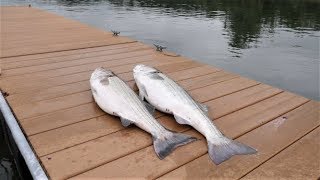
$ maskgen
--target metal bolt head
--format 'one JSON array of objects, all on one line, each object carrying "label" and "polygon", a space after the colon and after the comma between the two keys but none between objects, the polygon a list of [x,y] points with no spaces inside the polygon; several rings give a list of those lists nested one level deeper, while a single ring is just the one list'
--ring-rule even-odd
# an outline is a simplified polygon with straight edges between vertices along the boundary
[{"label": "metal bolt head", "polygon": [[120,33],[121,32],[117,31],[112,30],[112,32],[114,36],[118,36]]},{"label": "metal bolt head", "polygon": [[156,47],[156,51],[162,52],[164,48],[165,49],[167,48],[165,47],[160,45],[154,44],[152,44]]}]

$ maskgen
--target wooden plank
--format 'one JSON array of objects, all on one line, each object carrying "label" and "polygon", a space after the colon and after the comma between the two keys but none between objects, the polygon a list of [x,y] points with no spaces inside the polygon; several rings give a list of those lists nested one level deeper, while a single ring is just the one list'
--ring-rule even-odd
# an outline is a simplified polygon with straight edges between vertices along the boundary
[{"label": "wooden plank", "polygon": [[[2,29],[3,31],[3,35],[8,35],[3,39],[8,40],[17,40],[21,36],[22,40],[39,35],[43,36],[45,33],[50,34],[58,33],[64,30],[69,30],[64,33],[66,34],[79,34],[85,32],[98,32],[100,33],[94,35],[98,35],[104,34],[109,35],[113,34],[110,32],[102,31],[98,29],[94,29],[86,25],[75,22],[71,22],[72,20],[58,17],[60,18],[54,17],[54,18],[43,16],[43,18],[37,19],[27,18],[2,20],[1,23],[5,25]],[[38,28],[36,33],[32,32],[35,28]],[[81,31],[74,31],[76,27]],[[46,38],[52,38],[50,37],[43,37]],[[95,34],[87,34],[89,35],[93,35]],[[17,35],[15,37],[11,35]],[[31,36],[25,36],[29,34]]]},{"label": "wooden plank", "polygon": [[89,65],[94,64],[100,62],[104,62],[111,61],[115,59],[124,58],[135,57],[145,55],[153,52],[153,50],[149,48],[144,48],[140,49],[140,48],[132,51],[128,50],[128,51],[123,53],[110,55],[93,57],[87,58],[82,58],[80,59],[78,58],[74,60],[69,60],[67,61],[54,63],[37,65],[10,69],[4,69],[3,71],[3,75],[6,76],[11,76],[22,75],[44,71],[53,70],[63,68],[71,67],[75,67],[83,65]]},{"label": "wooden plank", "polygon": [[[9,88],[11,84],[24,82],[27,80],[34,83],[34,82],[38,82],[40,80],[46,80],[49,78],[63,76],[92,71],[97,67],[104,65],[105,65],[105,67],[115,66],[111,63],[116,63],[123,65],[122,69],[126,68],[130,63],[148,63],[147,61],[161,60],[161,61],[165,62],[169,61],[176,62],[185,62],[186,64],[181,63],[181,66],[190,66],[190,64],[194,64],[194,66],[200,66],[201,64],[196,62],[181,58],[166,57],[152,53],[152,51],[149,52],[151,53],[147,53],[147,54],[134,57],[123,57],[112,59],[106,59],[109,63],[105,62],[97,63],[90,64],[85,66],[81,66],[62,68],[58,69],[26,74],[23,76],[12,76],[4,78],[1,80],[0,78],[0,83],[6,84]],[[126,64],[120,64],[125,61],[127,62]],[[172,70],[172,67],[168,67],[171,68]],[[127,72],[129,72],[128,69]]]},{"label": "wooden plank", "polygon": [[[94,163],[96,163],[97,166],[112,160],[128,154],[128,150],[131,149],[139,150],[142,148],[152,145],[151,138],[147,141],[140,142],[139,138],[132,138],[125,146],[124,142],[119,142],[123,148],[123,150],[110,151],[105,160],[101,157],[106,155],[103,155],[99,153],[98,157],[93,151],[101,151],[96,149],[100,147],[110,146],[108,136],[104,136],[93,141],[96,145],[92,145],[90,140],[89,143],[91,148],[88,147],[87,143],[80,144],[79,146],[75,146],[43,157],[42,159],[47,169],[54,178],[65,178],[74,173],[84,172],[85,171],[92,168],[92,167],[87,166]],[[170,129],[177,131],[183,126],[183,130],[188,130],[190,127],[178,125],[173,119],[166,116],[169,120],[163,121],[160,120],[162,124],[163,124]],[[47,150],[49,143],[44,142],[44,138],[40,140],[41,136],[46,134],[41,133],[37,135],[30,138],[33,143],[40,145],[44,143],[42,146],[43,150]],[[52,169],[61,163],[61,157],[68,157],[70,158],[68,162],[71,164],[67,166],[71,168],[67,170]],[[120,131],[112,134],[114,135],[111,139],[117,139],[121,137],[124,132]],[[48,132],[48,134],[53,135],[57,137],[58,133],[54,132]],[[230,104],[239,103],[236,100],[232,102],[229,102]],[[36,136],[38,139],[39,144],[34,141],[33,140],[36,140]],[[71,127],[66,127],[66,130],[71,130]],[[75,159],[79,159],[80,156],[82,159],[80,162]],[[81,152],[89,153],[87,156]],[[173,125],[167,124],[168,122],[173,123]],[[42,151],[39,148],[37,151],[38,152]],[[74,155],[70,156],[72,151]],[[246,94],[244,89],[243,95]],[[263,94],[260,98],[264,98]],[[54,146],[50,145],[49,147],[51,148]],[[85,162],[84,158],[88,158]],[[256,101],[260,100],[258,97]],[[150,156],[155,155],[151,153]],[[126,132],[126,129],[122,130]],[[85,147],[85,151],[82,149]],[[68,163],[65,160],[64,163]],[[79,164],[77,165],[73,164],[74,163]],[[115,143],[114,140],[111,142]],[[99,146],[98,144],[103,144]],[[62,134],[61,132],[58,134]],[[139,144],[138,146],[135,144]],[[241,94],[238,95],[241,96]],[[227,96],[224,97],[227,98]]]},{"label": "wooden plank", "polygon": [[79,122],[94,118],[106,114],[94,103],[86,103],[88,104],[84,104],[77,106],[49,113],[38,117],[29,118],[23,119],[25,120],[20,120],[20,123],[24,129],[26,134],[28,135],[32,135],[55,129],[62,127]]},{"label": "wooden plank", "polygon": [[93,47],[109,45],[125,43],[130,42],[135,42],[130,39],[122,37],[120,37],[116,39],[110,39],[107,41],[102,38],[104,37],[100,37],[95,40],[88,41],[86,40],[80,40],[77,42],[63,42],[61,39],[61,42],[49,42],[49,45],[45,46],[45,44],[40,44],[32,46],[24,46],[8,49],[3,49],[2,54],[1,52],[2,57],[7,57],[18,56],[34,54],[39,53],[43,53],[61,51],[76,49]]},{"label": "wooden plank", "polygon": [[18,119],[22,119],[27,118],[39,116],[48,113],[63,109],[88,103],[93,101],[92,95],[91,91],[83,91],[85,92],[75,93],[67,96],[50,99],[37,102],[35,102],[28,104],[22,104],[24,105],[14,107],[13,109]]},{"label": "wooden plank", "polygon": [[76,93],[79,93],[84,91],[88,91],[90,90],[90,86],[89,81],[85,80],[87,81],[82,81],[73,83],[56,86],[49,88],[41,89],[37,91],[30,91],[25,93],[15,94],[8,96],[7,99],[11,106],[19,106],[33,102],[37,102],[38,101],[51,99]]},{"label": "wooden plank", "polygon": [[[29,90],[25,87],[22,89],[20,94],[12,94],[12,91],[10,91],[10,95],[8,98],[9,102],[14,104],[16,103],[23,102],[24,98],[25,100],[32,99],[37,100],[44,99],[55,96],[71,94],[75,92],[81,92],[81,87],[85,87],[85,83],[81,83],[81,81],[86,81],[88,82],[91,72],[83,72],[85,73],[74,74],[66,76],[62,76],[55,78],[51,78],[47,79],[41,83],[41,81],[33,82],[32,87],[38,91]],[[165,61],[162,63],[158,63],[148,62],[149,65],[153,65],[169,73],[173,70],[166,67],[171,66],[176,67],[175,70],[177,71],[186,69],[199,66],[198,63],[190,62],[183,62],[179,63],[179,61],[170,63],[165,63]],[[110,69],[118,71],[118,75],[125,80],[133,80],[131,69],[128,69],[129,72],[124,74],[116,68],[112,68]],[[75,82],[80,82],[79,89],[76,88],[78,86],[71,84]],[[65,85],[66,86],[72,89],[64,89]],[[216,71],[218,69],[212,68],[213,71]],[[38,83],[40,87],[36,88],[37,83]],[[48,94],[42,94],[46,92],[51,92]],[[34,93],[38,93],[36,97]],[[132,85],[132,82],[127,82]],[[88,90],[90,88],[84,88]],[[2,89],[9,90],[4,88]],[[127,75],[130,74],[130,76]]]},{"label": "wooden plank", "polygon": [[[124,53],[133,52],[131,51],[150,49],[150,47],[142,45],[139,43],[130,43],[128,44],[124,44],[112,46],[106,46],[110,48],[111,49],[103,48],[106,50],[99,50],[101,51],[96,50],[91,52],[81,53],[79,52],[76,54],[67,55],[63,56],[42,58],[40,60],[39,58],[26,60],[22,61],[8,62],[5,63],[3,67],[5,69],[12,69],[26,67],[34,66],[38,65],[42,65],[67,61],[77,60],[92,57],[96,57],[110,55]],[[95,48],[90,48],[93,49],[97,49]],[[19,56],[22,57],[26,57],[24,56]]]},{"label": "wooden plank", "polygon": [[[71,94],[90,90],[89,81],[89,74],[86,79],[86,80],[78,82],[56,86],[49,88],[41,89],[36,92],[34,91],[30,91],[26,93],[14,94],[7,97],[7,99],[13,107],[13,105],[20,105],[28,103],[54,98],[61,96],[65,96]],[[197,67],[185,70],[179,71],[177,71],[167,74],[171,77],[175,78],[175,80],[181,80],[190,78],[200,76],[204,74],[205,75],[208,73],[213,73],[217,71],[218,70],[214,68],[210,68],[206,66],[199,66],[201,67]],[[133,81],[133,77],[132,72],[127,72],[129,73],[118,74],[119,77],[124,80],[128,82]],[[192,71],[195,73],[190,73],[190,71]],[[134,86],[130,87],[134,88]]]},{"label": "wooden plank", "polygon": [[[8,78],[0,80],[1,87],[11,94],[22,93],[27,91],[31,91],[39,89],[53,87],[53,86],[65,84],[79,81],[79,76],[86,79],[88,78],[94,69],[101,66],[109,69],[113,71],[118,74],[126,72],[130,72],[136,64],[141,63],[152,66],[178,63],[182,62],[187,63],[187,60],[181,59],[177,59],[173,62],[172,59],[163,59],[159,62],[156,57],[155,58],[152,53],[150,54],[131,58],[127,58],[119,60],[115,60],[106,62],[100,62],[91,64],[62,68],[58,69],[39,72],[34,74],[28,79],[28,75],[20,76],[15,80]],[[33,83],[25,83],[29,81]],[[20,86],[16,86],[17,83]],[[193,62],[188,61],[192,64]],[[31,78],[35,76],[35,78]],[[71,76],[64,76],[69,75]]]},{"label": "wooden plank", "polygon": [[[175,80],[175,81],[188,79],[193,78],[199,76],[211,74],[215,72],[221,71],[220,69],[205,65],[206,66],[201,65],[201,66],[193,68],[188,69],[183,71],[173,70],[175,71],[169,71],[173,73],[168,74],[169,77]],[[163,70],[161,69],[162,72],[166,73],[168,69]]]},{"label": "wooden plank", "polygon": [[[60,140],[63,135],[61,135],[60,131],[64,131],[65,130],[69,132],[72,132],[73,127],[63,127],[65,128],[60,128],[57,130],[42,133],[32,137],[29,136],[35,147],[37,151],[40,156],[42,155],[51,153],[55,151],[63,149],[63,148],[73,146],[73,145],[81,142],[80,139],[69,141],[69,135],[63,138],[64,140]],[[48,137],[57,137],[59,136],[60,145],[58,147],[54,140],[47,141]],[[251,85],[249,84],[241,86],[240,85],[237,89],[246,88]],[[210,99],[217,97],[217,96],[212,95],[207,97],[207,100]],[[64,141],[65,139],[68,142],[63,145],[62,145]],[[82,123],[78,124],[74,126],[82,126]],[[162,114],[158,114],[160,115],[156,117],[161,117],[164,115]],[[92,129],[88,130],[92,132],[96,130]],[[223,96],[223,93],[218,95]],[[78,135],[79,136],[77,132],[76,135]],[[220,86],[220,85],[221,84],[217,85]],[[111,118],[111,117],[112,116],[108,117]],[[222,86],[224,85],[223,83]]]},{"label": "wooden plank", "polygon": [[[32,82],[41,79],[46,79],[49,77],[54,77],[77,73],[82,72],[94,70],[97,66],[101,66],[104,65],[108,67],[112,65],[111,62],[120,64],[125,61],[127,62],[127,64],[135,62],[136,63],[143,62],[147,59],[151,61],[154,60],[168,61],[172,60],[173,61],[187,61],[192,62],[192,61],[177,57],[169,57],[159,54],[155,53],[151,50],[146,50],[146,52],[147,53],[136,56],[129,56],[127,55],[131,53],[123,54],[123,56],[116,55],[114,55],[118,57],[116,58],[106,56],[103,62],[102,58],[101,61],[85,65],[81,65],[73,67],[58,68],[58,69],[44,71],[26,74],[22,77],[23,76],[5,76],[7,77],[1,79],[1,83],[10,85],[10,82],[18,83],[22,81],[23,83],[26,79]],[[137,58],[141,58],[141,61],[137,60]],[[88,60],[95,59],[93,58],[88,58]]]},{"label": "wooden plank", "polygon": [[[107,45],[120,44],[128,42],[132,42],[130,40],[120,37],[119,38],[120,42],[112,36],[109,37],[111,38],[101,37],[87,37],[87,39],[83,39],[83,37],[80,41],[78,37],[69,38],[69,42],[59,42],[59,39],[49,40],[45,40],[51,45],[49,46],[45,46],[48,44],[36,44],[34,41],[26,42],[26,45],[22,46],[20,43],[19,46],[13,45],[12,44],[12,48],[3,49],[3,52],[14,53],[20,53],[20,51],[23,51],[30,50],[29,54],[33,54],[37,52],[38,51],[53,52],[60,51],[64,51],[70,49],[77,49],[81,48],[90,47],[102,46]],[[28,44],[32,44],[34,46],[28,46]],[[4,45],[9,46],[4,43],[2,47],[3,47]],[[37,50],[33,49],[35,48],[40,48]],[[98,40],[94,40],[93,38],[97,39]],[[78,36],[82,36],[84,35],[80,35]]]},{"label": "wooden plank", "polygon": [[[65,76],[59,76],[54,78],[50,78],[45,81],[46,80],[40,81],[42,80],[39,80],[33,84],[33,86],[26,85],[26,86],[23,91],[23,86],[19,86],[19,90],[18,88],[13,91],[8,91],[12,94],[13,93],[20,93],[28,91],[32,91],[36,89],[50,88],[59,85],[67,84],[84,80],[88,80],[92,72],[95,68],[100,66],[96,66],[92,71],[86,71],[82,73],[73,74]],[[142,59],[142,62],[129,63],[124,65],[118,65],[110,67],[108,67],[108,64],[111,65],[111,63],[107,63],[102,67],[105,67],[113,71],[114,73],[119,74],[127,73],[131,72],[133,68],[137,63],[141,63],[152,66],[163,66],[165,67],[166,65],[177,66],[181,64],[188,64],[188,66],[193,66],[197,65],[192,62],[188,62],[183,60],[169,61],[164,60],[160,61],[155,61],[151,60],[146,57],[142,58],[136,58],[132,60],[135,61],[141,61]]]},{"label": "wooden plank", "polygon": [[253,179],[264,178],[269,179],[273,178],[284,179],[315,179],[319,178],[320,170],[320,150],[319,152],[320,144],[320,128],[317,128],[289,147],[281,152],[277,155],[248,174],[242,179]]},{"label": "wooden plank", "polygon": [[[238,137],[248,132],[253,129],[257,128],[262,125],[280,116],[309,101],[308,99],[288,92],[284,92],[279,94],[257,103],[229,114],[220,118],[216,122],[217,125],[223,129],[226,129],[228,134],[232,137]],[[233,128],[233,126],[237,127],[231,131],[227,130]],[[238,124],[241,123],[241,126]],[[243,121],[240,120],[243,119]]]},{"label": "wooden plank", "polygon": [[[204,177],[209,178],[217,178],[238,179],[270,158],[287,147],[312,130],[319,126],[319,104],[314,102],[310,102],[266,124],[261,127],[246,134],[237,139],[242,142],[258,149],[258,154],[249,156],[236,156],[218,166],[214,165],[209,159],[207,154],[203,155],[196,159],[176,169],[161,177],[160,179],[175,178],[191,179]],[[93,171],[86,173],[82,177],[85,175],[93,177],[101,176],[101,170],[108,171],[108,176],[112,172],[116,173],[116,169],[109,171],[109,169],[100,167]],[[207,150],[202,144],[201,149]],[[107,164],[109,168],[112,164]],[[189,152],[192,147],[188,148]]]},{"label": "wooden plank", "polygon": [[[106,135],[107,132],[99,132],[94,129],[100,129],[102,125],[101,125],[100,121],[106,121],[110,118],[107,114],[106,116],[100,116],[96,118],[89,119],[83,123],[79,123],[61,128],[57,129],[57,130],[40,134],[37,136],[31,137],[32,141],[34,141],[35,146],[40,155],[45,154],[59,150],[59,148],[64,147],[69,147],[84,141],[80,139],[90,140],[90,134],[94,132],[100,135],[96,137]],[[246,119],[245,123],[248,123],[248,126],[240,126],[245,128],[252,127],[249,123],[253,124],[259,122],[261,124],[265,123],[267,116],[269,120],[274,118],[306,102],[307,99],[300,97],[298,97],[290,93],[283,93],[268,99],[258,104],[251,106],[240,111],[238,111],[223,118],[225,122],[224,124],[220,125],[222,129],[228,129],[235,125],[239,119],[238,117],[242,114]],[[77,140],[70,141],[70,134],[73,130],[71,129],[78,129],[76,128],[83,129],[81,135],[76,132],[72,136],[80,136]],[[236,136],[236,134],[241,134],[241,132],[245,132],[249,129],[243,129],[239,128],[232,132],[232,136]],[[93,123],[92,128],[84,128],[91,121],[98,121],[97,123]],[[55,140],[53,139],[48,142],[46,137],[60,137]],[[64,131],[69,132],[66,136],[62,133],[60,133]],[[99,112],[99,116],[104,113]],[[63,141],[68,141],[68,143],[63,143]],[[109,125],[104,128],[108,129]],[[91,132],[87,134],[86,131]],[[58,142],[59,146],[56,146]],[[156,117],[161,117],[161,115]]]},{"label": "wooden plank", "polygon": [[209,113],[210,116],[215,118],[223,116],[233,112],[247,106],[251,105],[255,103],[273,96],[282,92],[284,92],[282,90],[274,88],[270,86],[262,84],[260,84],[244,90],[233,93],[225,97],[223,97],[216,99],[215,100],[206,102],[205,104],[210,107],[214,107],[214,110]]},{"label": "wooden plank", "polygon": [[[101,115],[101,112],[97,113],[98,112],[91,109],[97,108],[94,102],[90,103],[92,104],[87,104],[79,105],[73,108],[73,107],[47,114],[37,117],[22,119],[20,121],[24,128],[27,134],[30,135],[38,133],[52,129],[70,124],[95,117]],[[245,84],[239,84],[237,89],[233,88],[225,92],[228,93],[232,90],[236,91],[244,89],[252,86],[258,83],[254,81],[249,81]],[[215,94],[213,93],[208,95],[204,101],[211,100],[223,96],[223,94]],[[226,83],[218,84],[220,82],[212,82],[220,86],[230,86]],[[84,116],[83,111],[88,108],[89,110]],[[74,114],[81,114],[80,118]],[[229,83],[235,83],[235,81],[230,81]],[[238,80],[242,83],[242,78]],[[220,79],[222,82],[224,80]],[[226,81],[227,83],[227,78]],[[192,95],[192,90],[191,93]],[[92,97],[87,97],[90,98]]]},{"label": "wooden plank", "polygon": [[[1,45],[1,57],[19,56],[23,55],[59,51],[63,51],[69,49],[75,49],[124,43],[129,42],[133,42],[135,41],[125,37],[114,37],[108,32],[91,28],[89,26],[78,23],[43,11],[32,8],[27,8],[22,14],[26,14],[26,17],[18,16],[14,15],[10,18],[1,18],[2,28],[1,39],[3,39]],[[10,8],[11,11],[2,12],[2,15],[7,17],[17,12],[14,8]],[[43,19],[36,20],[33,18],[28,18],[28,16],[35,16],[42,13]],[[34,29],[37,29],[37,33],[34,33]],[[1,11],[6,8],[1,7]],[[56,17],[50,20],[48,20],[52,17]],[[80,32],[75,30],[80,29]]]},{"label": "wooden plank", "polygon": [[37,116],[48,113],[52,111],[56,111],[58,110],[67,108],[91,102],[93,101],[91,92],[89,91],[85,91],[66,96],[54,98],[52,99],[44,100],[36,102],[32,102],[28,104],[24,104],[19,106],[14,107],[13,110],[15,111],[16,115],[19,119],[22,119]]},{"label": "wooden plank", "polygon": [[64,51],[47,53],[41,54],[36,54],[32,55],[22,56],[7,58],[2,58],[4,63],[8,64],[15,63],[19,62],[22,63],[25,61],[27,63],[33,61],[35,62],[40,61],[46,61],[47,59],[52,60],[50,59],[60,60],[61,57],[64,61],[63,57],[65,56],[84,55],[82,54],[93,53],[103,51],[107,51],[119,49],[129,47],[135,46],[139,46],[143,43],[136,42],[133,42],[129,43],[114,45],[105,46],[90,48],[81,49]]},{"label": "wooden plank", "polygon": [[224,72],[225,71],[219,71],[221,72],[209,74],[204,76],[200,76],[195,78],[183,80],[184,81],[179,82],[179,85],[190,90],[197,89],[195,88],[205,87],[214,83],[215,82],[221,82],[221,80],[232,79],[237,77],[239,77],[233,74]]},{"label": "wooden plank", "polygon": [[[215,84],[209,85],[196,89],[193,88],[196,88],[192,85],[191,87],[186,85],[182,84],[182,87],[185,87],[189,89],[195,89],[189,93],[193,96],[193,98],[198,100],[199,101],[203,102],[208,101],[207,97],[213,96],[211,94],[215,94],[215,97],[220,97],[223,95],[227,95],[241,90],[243,89],[239,87],[246,87],[254,86],[259,84],[258,82],[254,82],[251,80],[245,78],[234,76],[230,76],[226,75],[228,76],[219,76],[214,80],[219,82],[221,86],[216,86]],[[218,81],[222,77],[227,79],[220,81]]]},{"label": "wooden plank", "polygon": [[20,71],[21,73],[22,71],[25,75],[32,74],[37,74],[40,72],[48,72],[48,70],[58,70],[70,67],[70,68],[85,65],[92,66],[96,65],[97,63],[110,62],[110,61],[115,62],[120,59],[125,59],[133,57],[139,57],[144,55],[148,55],[152,54],[153,50],[149,49],[144,49],[136,51],[135,51],[109,55],[103,56],[91,57],[65,61],[63,62],[59,62],[50,64],[46,64],[33,66],[10,69],[4,71],[4,76],[8,77],[10,76],[14,76],[21,75]]},{"label": "wooden plank", "polygon": [[[40,19],[34,20],[36,19],[21,19],[9,20],[1,21],[3,25],[2,31],[3,29],[4,40],[10,42],[16,43],[20,37],[22,43],[29,41],[33,41],[37,43],[42,42],[38,39],[34,39],[34,37],[39,37],[51,40],[54,38],[61,39],[63,36],[70,35],[73,37],[87,32],[92,34],[87,34],[87,37],[82,37],[84,38],[105,35],[109,35],[104,37],[109,37],[113,34],[110,32],[104,31],[97,29],[92,28],[83,24],[75,23],[70,23],[70,19],[60,18]],[[37,34],[33,31],[37,27]],[[51,35],[47,37],[43,35],[46,34]],[[37,22],[31,22],[35,20]],[[93,33],[97,31],[99,33]],[[60,34],[61,36],[56,36]],[[65,40],[70,40],[69,38]]]},{"label": "wooden plank", "polygon": [[[316,150],[309,141],[317,142],[306,134],[319,127],[319,103],[307,99],[215,68],[191,61],[183,57],[173,57],[154,51],[148,46],[125,37],[115,37],[109,32],[92,28],[84,24],[33,8],[0,8],[1,36],[0,73],[0,87],[10,94],[7,99],[36,152],[52,179],[73,177],[78,178],[123,178],[128,176],[151,179],[156,178],[230,178],[235,179],[243,177],[250,178],[259,177],[262,173],[269,177],[275,174],[280,175],[292,173],[292,177],[302,177],[304,167],[314,167],[305,174],[315,178],[319,170],[314,171],[319,164],[308,165],[313,160],[311,154],[305,154],[301,160],[292,155],[311,150],[314,155]],[[259,149],[259,153],[251,156],[237,156],[217,167],[208,159],[206,141],[199,141],[179,148],[163,161],[159,160],[154,153],[150,135],[135,127],[124,128],[116,117],[109,116],[100,110],[92,99],[88,80],[92,71],[100,65],[111,69],[122,78],[136,91],[132,75],[132,68],[138,63],[154,66],[167,73],[189,92],[196,100],[209,106],[210,114],[219,128],[228,136]],[[203,139],[201,135],[188,126],[178,125],[171,116],[156,112],[155,117],[169,129],[190,134]],[[299,166],[300,171],[293,170]]]},{"label": "wooden plank", "polygon": [[[173,152],[170,156],[163,160],[159,160],[156,156],[153,156],[152,151],[152,146],[147,147],[126,156],[104,164],[99,166],[96,168],[82,173],[74,178],[97,178],[95,177],[106,178],[140,177],[151,179],[156,178],[166,173],[171,171],[171,170],[191,161],[199,156],[203,157],[207,160],[208,164],[198,166],[199,164],[195,165],[194,169],[183,169],[182,173],[183,172],[193,175],[194,170],[196,175],[198,169],[205,169],[202,171],[207,171],[212,173],[216,173],[221,169],[217,169],[216,166],[210,160],[207,155],[202,156],[207,150],[206,141],[198,141],[179,148]],[[234,159],[248,159],[256,157],[256,155],[249,156],[238,156],[231,159],[218,166],[218,168],[235,161]],[[266,127],[269,123],[259,128],[250,132],[251,136],[254,135],[262,130],[266,129],[265,131],[270,130]],[[258,148],[253,142],[246,141],[244,138],[239,138],[239,141]],[[193,130],[189,130],[188,134],[196,135],[201,138],[204,138]],[[207,176],[193,176],[193,178],[208,177],[214,178],[220,176]],[[233,128],[226,130],[225,133],[233,130],[237,128],[237,126],[233,126]],[[316,124],[311,122],[306,127],[312,127]],[[125,163],[127,168],[118,168],[124,165]],[[223,167],[222,170],[228,170],[228,167]],[[173,176],[172,178],[183,177],[181,176]],[[245,121],[245,119],[241,119],[241,121]],[[259,138],[262,136],[258,136]]]},{"label": "wooden plank", "polygon": [[[85,28],[76,28],[74,27],[67,32],[64,32],[67,30],[63,29],[62,30],[52,33],[48,32],[38,33],[34,36],[28,37],[30,39],[23,40],[22,38],[15,40],[7,40],[2,44],[3,50],[8,51],[8,50],[12,50],[17,48],[21,48],[30,45],[28,46],[38,47],[36,46],[46,45],[47,42],[51,45],[58,44],[75,44],[81,42],[97,42],[102,40],[108,42],[113,41],[115,42],[115,38],[112,34],[108,33],[104,33],[96,34],[95,31]],[[76,30],[80,30],[81,33],[72,33],[72,31],[78,31]],[[84,36],[83,32],[89,33]],[[124,40],[129,38],[118,38]],[[49,36],[47,37],[43,36],[45,35]],[[25,31],[22,33],[26,33]]]},{"label": "wooden plank", "polygon": [[[16,37],[16,39],[10,38],[4,38],[3,41],[4,43],[2,44],[3,50],[10,50],[14,48],[19,48],[32,44],[32,46],[36,46],[45,45],[45,41],[51,44],[68,43],[77,42],[96,41],[100,41],[99,38],[104,38],[100,40],[109,41],[113,41],[115,40],[113,35],[109,33],[103,33],[97,34],[93,31],[87,28],[78,27],[74,27],[70,28],[67,27],[60,30],[58,30],[54,32],[44,32],[48,30],[46,30],[35,35]],[[87,33],[91,33],[84,36],[86,37],[80,37],[85,34],[79,33],[72,33],[72,31],[84,31]],[[13,35],[11,31],[10,34],[6,33],[3,33],[6,37],[11,36],[11,37],[20,32],[16,32],[15,31]],[[23,34],[29,33],[25,32],[21,32]],[[62,38],[67,37],[67,40]],[[46,34],[49,37],[45,37]],[[113,45],[111,44],[105,44],[108,45]],[[59,25],[64,25],[59,23]],[[123,41],[123,38],[119,38],[122,39]]]},{"label": "wooden plank", "polygon": [[[5,35],[4,39],[3,40],[3,44],[4,50],[8,50],[12,49],[16,47],[18,48],[24,46],[32,44],[34,46],[44,45],[45,42],[48,42],[52,44],[63,43],[71,43],[72,41],[77,42],[82,42],[96,40],[94,41],[100,40],[97,38],[102,38],[106,41],[115,40],[113,35],[109,33],[105,32],[104,33],[96,34],[94,30],[93,32],[91,29],[80,27],[73,26],[73,27],[68,28],[68,27],[54,31],[43,30],[43,32],[39,32],[40,28],[40,27],[37,29],[39,33],[35,34],[31,34],[33,32],[29,32],[29,33],[24,30],[23,32],[16,32],[4,33],[1,35]],[[5,38],[6,37],[13,37],[13,36],[18,33],[25,34],[30,34],[29,36],[17,36],[14,38]],[[83,37],[80,36],[82,35],[83,31],[87,33],[91,33]],[[56,23],[60,26],[64,26],[64,24],[60,23]],[[82,32],[82,33],[72,33],[72,31],[75,32]],[[63,39],[63,37],[67,37],[67,39]],[[49,35],[46,38],[45,35]],[[48,26],[52,26],[47,24],[46,24]]]},{"label": "wooden plank", "polygon": [[[62,160],[60,155],[56,154],[49,155],[41,158],[41,160],[48,171],[52,179],[64,179],[77,174],[80,171],[88,170],[89,167],[94,167],[98,164],[103,163],[104,159],[112,160],[135,151],[140,147],[141,148],[148,146],[151,141],[151,136],[143,131],[135,127],[130,127],[125,130],[110,134],[109,138],[103,137],[75,146],[82,149],[82,156],[80,161],[78,152],[71,148],[66,149],[63,154],[67,154],[64,165],[65,168],[60,168],[55,166],[58,165],[61,167]],[[174,123],[171,118],[164,117],[159,119],[161,123],[167,126],[172,123]],[[185,130],[186,126],[178,126],[174,129],[177,131],[181,131]],[[106,153],[107,149],[109,149],[111,144],[113,150]],[[95,147],[96,149],[92,155],[92,147]],[[135,141],[135,145],[133,147],[132,145],[131,141]],[[67,162],[72,164],[72,166],[66,166]],[[101,156],[98,159],[97,156]],[[152,152],[155,156],[154,152]]]}]

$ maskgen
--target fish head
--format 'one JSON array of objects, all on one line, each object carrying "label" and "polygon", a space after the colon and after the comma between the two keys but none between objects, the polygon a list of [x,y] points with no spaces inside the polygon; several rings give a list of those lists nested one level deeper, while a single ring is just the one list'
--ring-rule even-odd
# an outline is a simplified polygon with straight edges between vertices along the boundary
[{"label": "fish head", "polygon": [[160,71],[152,67],[141,64],[139,64],[135,66],[133,70],[135,76],[136,75],[141,75],[139,74],[143,75],[153,73],[158,72]]},{"label": "fish head", "polygon": [[112,77],[116,75],[110,70],[108,70],[102,67],[99,67],[95,69],[91,76],[91,79],[99,79],[108,77]]}]

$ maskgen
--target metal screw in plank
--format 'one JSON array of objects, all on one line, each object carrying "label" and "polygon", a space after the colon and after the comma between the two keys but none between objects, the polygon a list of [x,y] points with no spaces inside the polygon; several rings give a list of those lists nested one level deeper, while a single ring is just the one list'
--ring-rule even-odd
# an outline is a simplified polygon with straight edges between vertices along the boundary
[{"label": "metal screw in plank", "polygon": [[156,51],[162,52],[164,48],[165,49],[167,48],[165,47],[160,45],[154,44],[152,44],[156,47]]},{"label": "metal screw in plank", "polygon": [[117,31],[111,30],[113,34],[113,36],[117,36],[121,33],[118,31]]}]

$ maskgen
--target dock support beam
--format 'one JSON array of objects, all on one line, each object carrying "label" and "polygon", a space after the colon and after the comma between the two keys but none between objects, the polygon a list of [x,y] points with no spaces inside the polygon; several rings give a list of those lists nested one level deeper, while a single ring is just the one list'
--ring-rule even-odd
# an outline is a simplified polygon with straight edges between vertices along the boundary
[{"label": "dock support beam", "polygon": [[0,91],[0,109],[4,117],[6,123],[9,128],[13,138],[14,139],[17,146],[26,163],[33,178],[33,179],[38,180],[48,180],[48,179],[37,158],[30,146],[28,142],[20,128],[20,127],[10,109],[2,93]]}]

